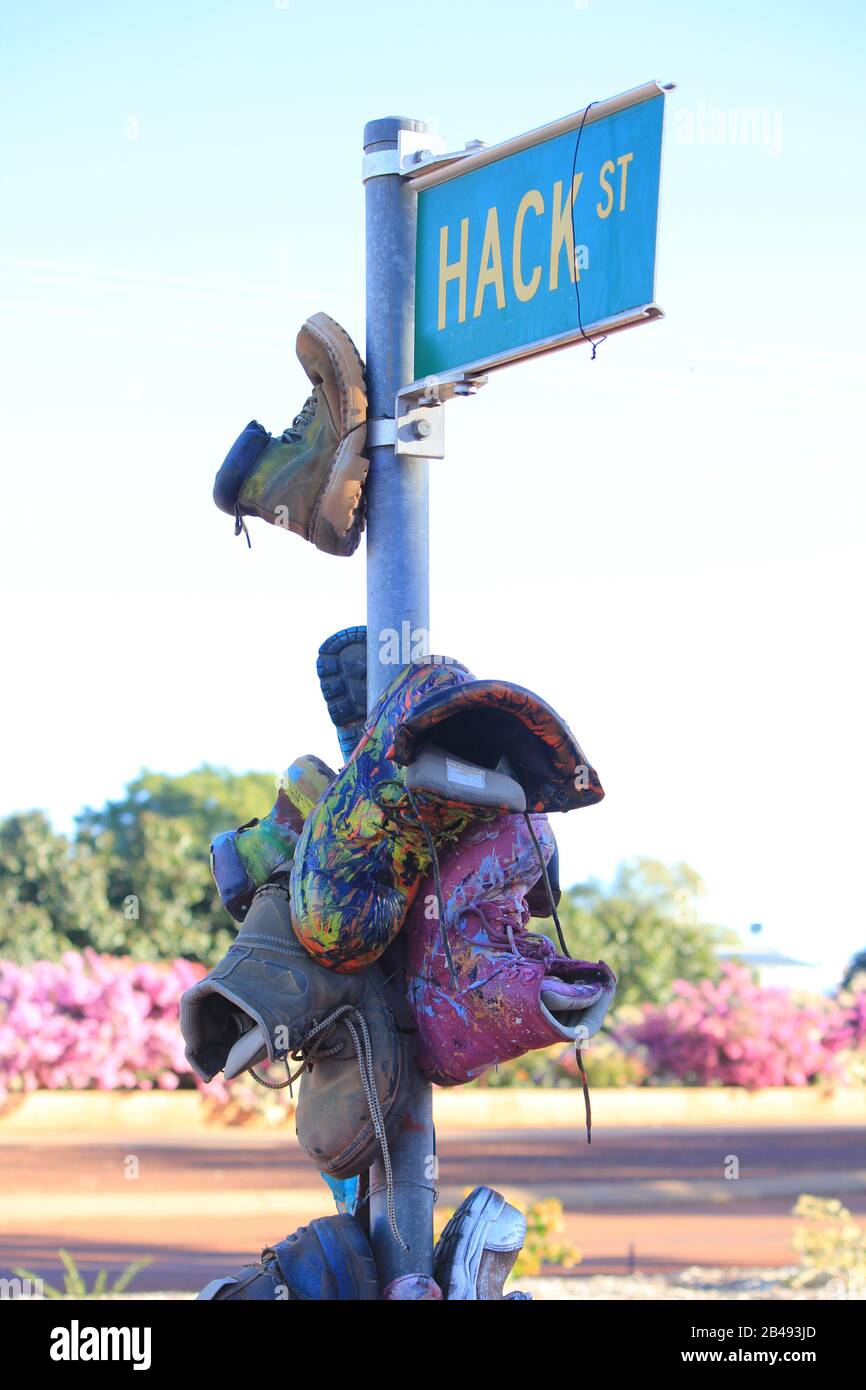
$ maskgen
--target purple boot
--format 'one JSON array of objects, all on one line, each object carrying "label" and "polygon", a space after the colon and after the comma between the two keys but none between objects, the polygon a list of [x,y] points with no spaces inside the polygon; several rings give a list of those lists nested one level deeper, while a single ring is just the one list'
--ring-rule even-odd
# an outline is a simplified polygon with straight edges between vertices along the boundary
[{"label": "purple boot", "polygon": [[[446,930],[454,961],[456,990],[452,984],[440,930],[438,901],[432,874],[419,892],[407,920],[409,998],[419,1027],[419,1065],[428,1078],[441,1085],[456,1085],[472,1080],[490,1066],[548,1045],[569,1041],[580,1047],[598,1031],[615,991],[616,977],[604,962],[575,961],[559,954],[548,938],[527,931],[527,894],[541,876],[541,864],[523,815],[507,815],[467,830],[441,863],[441,895]],[[537,813],[530,818],[546,863],[553,853],[554,839],[545,815]]]}]

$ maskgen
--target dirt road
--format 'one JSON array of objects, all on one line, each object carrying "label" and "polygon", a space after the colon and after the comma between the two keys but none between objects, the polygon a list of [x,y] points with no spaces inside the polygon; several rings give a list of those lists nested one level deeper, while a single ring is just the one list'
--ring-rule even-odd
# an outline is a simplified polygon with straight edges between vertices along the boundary
[{"label": "dirt road", "polygon": [[[564,1201],[567,1239],[583,1252],[582,1273],[673,1270],[693,1264],[779,1266],[792,1263],[790,1208],[801,1191],[839,1196],[852,1211],[866,1216],[866,1130],[824,1129],[598,1131],[589,1149],[577,1124],[574,1130],[439,1134],[441,1206],[453,1206],[464,1191],[482,1181],[498,1187],[522,1204],[552,1196]],[[0,1140],[0,1275],[21,1263],[50,1279],[58,1271],[57,1248],[69,1248],[83,1270],[119,1269],[130,1260],[148,1254],[154,1262],[134,1288],[189,1290],[251,1258],[263,1245],[332,1208],[327,1189],[290,1134],[219,1133],[175,1140],[98,1137],[8,1135]]]}]

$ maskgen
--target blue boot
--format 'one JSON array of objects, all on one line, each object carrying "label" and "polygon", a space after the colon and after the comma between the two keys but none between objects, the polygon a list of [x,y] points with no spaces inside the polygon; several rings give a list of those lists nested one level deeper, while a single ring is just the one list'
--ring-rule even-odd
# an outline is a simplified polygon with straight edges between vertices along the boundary
[{"label": "blue boot", "polygon": [[198,1295],[198,1301],[354,1301],[379,1299],[379,1285],[375,1264],[367,1238],[355,1218],[346,1213],[313,1220],[274,1246],[264,1249],[260,1264],[245,1266],[235,1274],[211,1280]]}]

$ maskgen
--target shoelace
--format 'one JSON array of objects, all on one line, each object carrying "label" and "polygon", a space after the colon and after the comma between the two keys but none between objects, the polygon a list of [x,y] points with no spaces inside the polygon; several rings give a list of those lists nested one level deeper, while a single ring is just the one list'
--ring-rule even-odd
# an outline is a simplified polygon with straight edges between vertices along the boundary
[{"label": "shoelace", "polygon": [[[281,438],[284,442],[295,443],[301,442],[302,431],[314,416],[317,405],[317,398],[315,393],[308,398],[299,414],[292,420],[292,425],[283,431]],[[235,520],[234,533],[236,537],[243,534],[246,539],[248,547],[251,548],[251,541],[244,517],[237,502],[235,506]]]},{"label": "shoelace", "polygon": [[302,431],[314,416],[318,401],[315,393],[308,398],[299,414],[292,420],[292,425],[284,430],[281,437],[283,441],[293,443],[301,442]]},{"label": "shoelace", "polygon": [[[565,940],[555,903],[546,864],[529,812],[524,812],[524,818],[541,866],[542,877],[550,911],[554,921],[561,949],[566,957],[571,959]],[[591,1145],[592,1113],[588,1078],[583,1062],[581,1046],[576,1041],[575,1048],[575,1059],[582,1085],[585,1109],[585,1120],[588,1145]]]},{"label": "shoelace", "polygon": [[251,548],[251,541],[244,517],[241,512],[239,504],[235,502],[235,519],[234,534],[237,538],[242,532],[247,540],[248,548]]},{"label": "shoelace", "polygon": [[561,949],[565,957],[571,959],[564,937],[556,906],[544,856],[532,822],[530,813],[526,810],[523,814],[540,865],[542,878],[551,916],[554,922]]},{"label": "shoelace", "polygon": [[345,1004],[337,1007],[311,1028],[302,1044],[291,1053],[292,1060],[302,1062],[293,1074],[286,1060],[287,1080],[280,1082],[273,1082],[259,1075],[254,1068],[249,1068],[254,1080],[268,1089],[283,1089],[290,1086],[306,1070],[312,1070],[314,1063],[335,1055],[342,1049],[338,1041],[328,1045],[328,1039],[339,1022],[343,1021],[350,1036],[358,1065],[361,1083],[376,1138],[380,1147],[385,1175],[386,1201],[389,1226],[394,1238],[407,1254],[409,1249],[400,1232],[395,1214],[393,1171],[384,1120],[376,1086],[371,1039],[366,1020],[360,1010],[351,1005]]}]

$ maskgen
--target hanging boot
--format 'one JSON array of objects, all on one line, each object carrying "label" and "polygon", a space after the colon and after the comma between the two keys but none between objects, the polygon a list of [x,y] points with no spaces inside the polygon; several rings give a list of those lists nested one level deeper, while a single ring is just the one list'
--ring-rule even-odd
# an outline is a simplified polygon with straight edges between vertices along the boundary
[{"label": "hanging boot", "polygon": [[328,315],[319,312],[306,321],[298,335],[295,351],[315,389],[290,427],[275,439],[255,419],[249,423],[230,450],[215,479],[214,500],[218,507],[234,517],[236,534],[246,527],[244,517],[255,516],[296,533],[330,555],[348,556],[356,550],[364,524],[362,494],[369,464],[365,456],[367,404],[364,365],[348,333]]},{"label": "hanging boot", "polygon": [[344,761],[348,760],[363,732],[367,713],[366,655],[367,629],[363,625],[341,630],[320,645],[316,667],[322,692],[331,718],[337,730]]},{"label": "hanging boot", "polygon": [[358,971],[379,957],[400,930],[420,885],[437,855],[471,826],[505,813],[525,810],[566,810],[598,801],[605,793],[566,724],[537,695],[502,681],[477,681],[465,667],[446,658],[431,657],[402,668],[374,708],[348,762],[309,817],[294,856],[292,872],[292,915],[298,938],[315,957],[340,972]]},{"label": "hanging boot", "polygon": [[392,1209],[389,1143],[402,1120],[410,1100],[411,1069],[394,1010],[391,987],[378,966],[348,977],[329,970],[310,957],[296,938],[291,926],[286,875],[278,874],[256,894],[235,942],[221,962],[181,997],[180,1024],[190,1065],[207,1082],[221,1069],[228,1081],[248,1070],[265,1085],[286,1085],[258,1075],[256,1067],[282,1060],[291,1076],[291,1062],[300,1081],[296,1121],[298,1139],[318,1169],[339,1180],[359,1175],[381,1155],[389,1191],[389,1212],[396,1239],[402,1243]]},{"label": "hanging boot", "polygon": [[489,1067],[551,1044],[570,1042],[580,1048],[598,1031],[615,993],[616,977],[604,962],[576,961],[559,952],[548,938],[528,931],[528,897],[541,875],[541,861],[550,861],[555,843],[545,815],[510,816],[468,830],[441,861],[438,893],[432,874],[421,889],[406,923],[408,994],[419,1030],[418,1063],[427,1078],[443,1085],[461,1084],[476,1078]]},{"label": "hanging boot", "polygon": [[527,1228],[526,1218],[499,1193],[488,1187],[480,1186],[467,1196],[454,1213],[442,1233],[434,1251],[433,1276],[445,1300],[456,1301],[502,1300],[506,1298],[528,1298],[525,1294],[503,1295],[503,1286],[512,1269],[525,1240]]},{"label": "hanging boot", "polygon": [[322,761],[313,755],[306,755],[294,761],[283,775],[274,806],[264,819],[253,819],[235,830],[219,833],[211,843],[211,868],[223,906],[236,921],[243,922],[256,891],[281,867],[290,863],[306,818],[335,775]]},{"label": "hanging boot", "polygon": [[[287,875],[279,873],[257,892],[234,943],[219,963],[181,997],[180,1024],[190,1065],[205,1082],[224,1070],[228,1080],[260,1062],[284,1061],[301,1047],[327,1035],[322,1022],[337,1012],[341,1020],[348,1011],[362,1011],[368,1000],[382,990],[383,978],[379,969],[348,978],[339,976],[317,963],[297,940],[290,921]],[[342,1030],[339,1050],[347,1057],[354,1055],[349,1034]],[[335,1043],[328,1029],[329,1045]]]},{"label": "hanging boot", "polygon": [[274,1246],[265,1248],[259,1264],[246,1266],[235,1274],[212,1279],[197,1296],[197,1301],[369,1301],[380,1299],[378,1277],[369,1242],[355,1219],[347,1213],[313,1220]]}]

